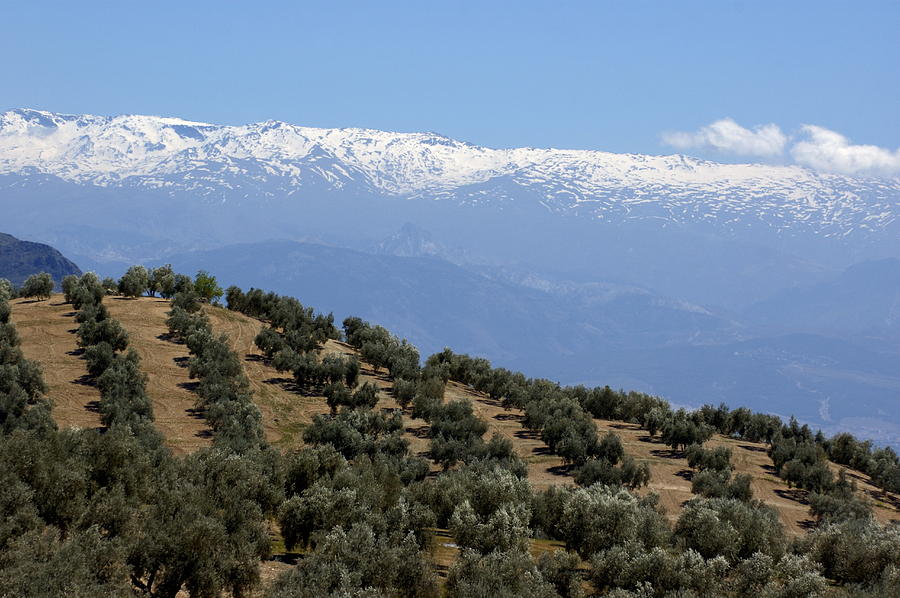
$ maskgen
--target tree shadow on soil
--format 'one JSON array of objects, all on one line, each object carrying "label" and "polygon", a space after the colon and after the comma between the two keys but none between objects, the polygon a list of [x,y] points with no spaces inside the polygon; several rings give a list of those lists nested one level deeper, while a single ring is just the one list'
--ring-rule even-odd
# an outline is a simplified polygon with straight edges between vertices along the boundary
[{"label": "tree shadow on soil", "polygon": [[807,491],[800,489],[782,489],[774,489],[775,494],[781,497],[803,505],[809,505],[808,496]]},{"label": "tree shadow on soil", "polygon": [[501,414],[494,415],[493,419],[500,421],[513,421],[520,422],[524,420],[524,416],[518,414],[506,413],[499,413]]},{"label": "tree shadow on soil", "polygon": [[692,481],[694,474],[693,470],[687,469],[683,469],[675,473],[675,475],[684,479],[687,481]]},{"label": "tree shadow on soil", "polygon": [[197,419],[205,419],[205,410],[198,408],[189,408],[184,411],[192,418]]},{"label": "tree shadow on soil", "polygon": [[574,465],[570,464],[563,464],[548,468],[547,471],[553,475],[564,477],[570,477],[575,467]]},{"label": "tree shadow on soil", "polygon": [[71,383],[76,384],[83,386],[96,387],[95,379],[88,374],[85,374],[71,381]]},{"label": "tree shadow on soil", "polygon": [[683,458],[683,454],[681,452],[671,449],[663,450],[665,449],[654,449],[649,452],[655,456],[668,459],[679,459]]},{"label": "tree shadow on soil", "polygon": [[637,437],[637,440],[642,442],[662,445],[663,443],[661,439],[653,437],[649,435],[642,435]]},{"label": "tree shadow on soil", "polygon": [[540,440],[541,438],[540,432],[524,429],[516,431],[513,435],[517,438],[524,440]]},{"label": "tree shadow on soil", "polygon": [[410,426],[410,427],[405,428],[405,432],[408,433],[417,438],[424,439],[428,438],[430,435],[430,426],[426,425],[415,427]]}]

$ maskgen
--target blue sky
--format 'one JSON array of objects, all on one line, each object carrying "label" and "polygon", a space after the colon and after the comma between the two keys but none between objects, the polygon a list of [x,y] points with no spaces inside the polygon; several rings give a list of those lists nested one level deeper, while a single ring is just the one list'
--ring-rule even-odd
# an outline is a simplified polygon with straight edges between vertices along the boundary
[{"label": "blue sky", "polygon": [[[146,113],[233,124],[273,119],[314,126],[358,126],[401,131],[431,130],[471,142],[496,147],[530,146],[598,149],[621,152],[667,153],[678,150],[714,158],[790,161],[795,136],[809,138],[808,124],[838,132],[856,143],[887,147],[889,161],[900,141],[900,2],[735,2],[724,0],[705,2],[338,2],[25,2],[5,3],[0,24],[0,51],[5,57],[0,84],[0,108],[31,107],[63,112],[105,114]],[[779,153],[772,137],[716,144],[701,128],[726,117],[755,134],[753,127],[773,123],[787,140]]]}]

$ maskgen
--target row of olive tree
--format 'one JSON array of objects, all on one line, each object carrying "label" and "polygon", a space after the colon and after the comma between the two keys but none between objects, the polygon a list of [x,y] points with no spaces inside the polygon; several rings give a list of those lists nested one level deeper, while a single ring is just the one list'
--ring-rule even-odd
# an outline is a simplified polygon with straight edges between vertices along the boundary
[{"label": "row of olive tree", "polygon": [[[447,349],[428,358],[426,364],[446,380],[455,380],[487,394],[507,406],[526,407],[530,401],[564,397],[578,402],[585,411],[595,418],[620,420],[639,424],[653,435],[660,434],[663,441],[674,449],[684,451],[690,444],[703,444],[713,432],[750,441],[772,443],[776,437],[801,439],[818,445],[832,461],[852,467],[870,475],[879,488],[892,492],[900,492],[900,459],[891,447],[874,448],[870,441],[862,442],[845,432],[829,439],[820,431],[814,433],[807,425],[801,425],[792,416],[786,424],[777,416],[754,412],[746,408],[731,409],[722,403],[717,407],[705,405],[693,412],[673,411],[666,400],[639,392],[616,390],[607,387],[561,386],[545,380],[527,378],[520,373],[492,367],[486,359],[474,358]],[[576,457],[581,455],[580,445],[590,448],[590,431],[577,442],[571,443]],[[572,412],[571,404],[564,410]]]},{"label": "row of olive tree", "polygon": [[261,413],[252,400],[249,381],[244,373],[240,358],[231,348],[227,336],[223,334],[217,336],[213,333],[209,320],[202,309],[201,297],[193,288],[175,294],[171,302],[172,308],[166,321],[171,334],[185,343],[191,354],[188,366],[190,378],[200,380],[196,390],[198,397],[198,407],[203,410],[207,421],[212,429],[215,446],[239,453],[263,449],[266,445]]},{"label": "row of olive tree", "polygon": [[158,295],[169,300],[179,293],[194,292],[203,301],[209,303],[216,301],[224,294],[215,277],[203,270],[198,271],[193,279],[187,275],[175,273],[170,263],[156,268],[150,268],[140,265],[136,265],[129,268],[118,281],[115,286],[115,291],[126,297],[139,297],[143,295],[154,297]]},{"label": "row of olive tree", "polygon": [[153,424],[153,408],[145,387],[146,378],[140,368],[140,359],[136,351],[132,349],[125,353],[129,343],[128,335],[118,320],[112,318],[102,300],[105,293],[100,280],[90,271],[78,279],[74,286],[68,289],[67,297],[73,304],[77,302],[76,321],[79,325],[76,331],[79,346],[83,349],[89,375],[100,390],[100,410],[102,423],[109,428],[121,426],[150,446],[159,446],[161,439]]},{"label": "row of olive tree", "polygon": [[7,435],[16,429],[35,430],[55,429],[55,425],[50,415],[50,403],[43,396],[47,390],[39,364],[25,358],[20,347],[21,341],[15,325],[11,320],[10,287],[0,284],[0,432]]},{"label": "row of olive tree", "polygon": [[[822,571],[844,571],[860,553],[882,567],[842,581],[868,585],[853,591],[874,592],[890,583],[897,567],[896,540],[871,521],[865,529],[882,543],[837,555],[835,546],[848,546],[858,529],[827,523],[814,533],[810,547],[789,544],[774,510],[746,496],[720,496],[691,500],[674,527],[669,526],[652,496],[640,500],[619,487],[590,483],[585,472],[582,489],[552,489],[535,495],[525,480],[498,463],[479,460],[428,479],[409,474],[407,447],[371,441],[387,430],[397,432],[402,424],[396,416],[386,429],[365,402],[335,402],[335,413],[323,417],[307,439],[318,447],[302,451],[285,484],[291,499],[280,509],[281,530],[292,545],[314,548],[313,557],[303,558],[297,568],[279,580],[271,595],[430,595],[421,554],[431,524],[449,528],[463,554],[450,570],[447,586],[450,596],[576,596],[582,591],[581,557],[590,563],[588,576],[597,590],[622,596],[647,595],[820,596],[825,588]],[[769,440],[782,430],[769,419],[750,413],[748,418],[709,408],[692,413],[674,412],[654,397],[557,386],[547,381],[527,381],[515,390],[494,393],[498,401],[513,395],[525,405],[534,402],[533,421],[553,419],[556,407],[542,411],[537,405],[548,397],[570,413],[610,414],[640,423],[657,407],[657,430],[677,450],[685,451],[698,473],[730,471],[730,455],[692,446],[713,431],[735,426],[733,435]],[[438,427],[467,438],[477,437],[477,422],[463,406],[443,402],[443,383],[452,378],[449,366],[428,362],[410,382],[414,414],[438,421]],[[536,562],[526,551],[528,538],[536,536],[562,540],[573,554],[559,553]],[[614,435],[598,439],[594,451],[608,461],[621,455],[622,447]],[[559,445],[579,434],[560,434],[554,430],[547,436]],[[439,383],[440,392],[419,393],[423,381]],[[407,533],[404,541],[386,531],[396,522]],[[412,564],[399,575],[397,562]],[[440,411],[451,414],[441,422]]]},{"label": "row of olive tree", "polygon": [[89,349],[102,343],[119,347],[106,369],[99,366],[105,359],[93,355],[87,360],[101,391],[101,410],[108,428],[102,433],[94,429],[57,430],[50,417],[50,404],[39,396],[45,389],[38,366],[23,359],[10,323],[7,297],[0,297],[0,422],[0,500],[5,522],[0,528],[0,596],[149,596],[153,598],[173,598],[183,587],[193,596],[216,596],[226,589],[236,596],[244,595],[259,582],[259,560],[270,550],[264,520],[280,504],[282,467],[276,454],[258,452],[238,457],[216,449],[200,451],[186,458],[175,458],[159,442],[147,442],[146,426],[151,416],[142,404],[144,378],[135,359],[121,354],[127,338],[108,316],[100,300],[105,291],[94,275],[85,275],[70,292],[77,309],[79,342]]},{"label": "row of olive tree", "polygon": [[[556,486],[536,494],[525,480],[500,467],[478,463],[411,485],[406,492],[411,505],[421,504],[433,514],[435,524],[449,529],[462,554],[450,570],[447,586],[448,594],[455,597],[494,596],[584,596],[586,577],[597,592],[625,596],[822,596],[827,585],[813,553],[800,551],[788,541],[775,511],[759,502],[730,499],[696,499],[688,504],[672,528],[652,495],[640,499],[623,489],[600,484],[578,489]],[[567,551],[551,553],[536,560],[529,555],[529,539],[537,537],[556,539],[564,543]],[[866,552],[882,566],[894,564],[898,558],[883,547]],[[880,571],[858,576],[853,581],[879,586]],[[849,540],[848,533],[840,533],[832,544]]]}]

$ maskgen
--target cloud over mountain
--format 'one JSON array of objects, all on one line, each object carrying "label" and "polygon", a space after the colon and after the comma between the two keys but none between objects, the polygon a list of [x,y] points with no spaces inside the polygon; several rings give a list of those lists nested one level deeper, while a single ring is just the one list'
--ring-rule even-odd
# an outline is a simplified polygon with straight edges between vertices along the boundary
[{"label": "cloud over mountain", "polygon": [[836,132],[814,125],[805,125],[802,129],[804,139],[795,143],[791,149],[791,155],[797,163],[818,170],[851,174],[875,174],[892,175],[900,173],[900,149],[893,151],[873,145],[854,145],[844,136]]},{"label": "cloud over mountain", "polygon": [[663,142],[681,150],[698,148],[711,149],[721,152],[744,156],[767,157],[782,155],[788,138],[776,124],[769,124],[758,126],[751,130],[742,126],[729,118],[724,118],[703,127],[695,132],[670,132],[662,135]]},{"label": "cloud over mountain", "polygon": [[892,150],[872,145],[854,145],[844,135],[817,125],[804,125],[797,136],[786,135],[779,126],[770,123],[749,129],[728,118],[724,118],[705,126],[694,132],[668,132],[661,135],[663,143],[682,150],[696,149],[707,150],[747,157],[775,157],[784,155],[786,148],[795,163],[819,171],[849,175],[892,176],[900,174],[900,149]]}]

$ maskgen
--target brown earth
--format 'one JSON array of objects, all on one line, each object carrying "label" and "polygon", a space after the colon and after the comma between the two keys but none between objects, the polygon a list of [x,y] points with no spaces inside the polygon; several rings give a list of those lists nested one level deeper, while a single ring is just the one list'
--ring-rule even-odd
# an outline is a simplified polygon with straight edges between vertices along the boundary
[{"label": "brown earth", "polygon": [[[182,345],[168,340],[165,318],[169,307],[167,300],[151,298],[129,299],[109,296],[104,302],[111,316],[119,320],[129,335],[129,346],[138,352],[147,381],[147,391],[153,405],[156,425],[165,438],[167,445],[180,455],[210,444],[210,433],[201,416],[194,411],[195,397],[187,371],[188,350]],[[71,306],[63,303],[61,295],[55,295],[48,301],[33,301],[17,300],[13,302],[13,319],[23,340],[23,351],[26,357],[41,362],[49,389],[47,395],[54,403],[53,415],[59,425],[65,427],[101,427],[97,406],[100,396],[96,387],[86,376],[86,365],[76,344],[74,312]]]},{"label": "brown earth", "polygon": [[[110,298],[104,302],[129,333],[132,346],[139,352],[148,380],[148,393],[153,401],[158,426],[168,445],[181,454],[209,443],[207,427],[201,417],[193,411],[194,399],[185,364],[188,353],[183,345],[168,339],[165,323],[168,302],[151,298],[132,299]],[[13,318],[18,327],[26,357],[42,362],[54,405],[54,417],[61,426],[99,427],[96,403],[99,397],[95,387],[85,383],[85,364],[76,352],[72,311],[58,295],[47,301],[35,302],[20,300],[13,301]],[[243,364],[262,415],[268,441],[285,451],[302,447],[302,432],[316,414],[329,412],[323,396],[298,390],[289,377],[268,365],[253,342],[263,323],[219,307],[205,307],[215,333],[225,332]],[[521,410],[505,409],[498,402],[457,383],[447,385],[446,399],[468,398],[476,411],[490,426],[487,436],[496,433],[509,438],[528,465],[529,479],[538,490],[553,485],[574,483],[570,469],[534,434],[523,427]],[[640,492],[656,492],[670,517],[676,518],[684,502],[692,498],[688,462],[634,424],[595,419],[600,434],[610,429],[620,436],[628,454],[638,460],[650,462],[652,477],[649,487]],[[730,446],[736,473],[751,474],[754,496],[776,508],[787,529],[796,534],[812,526],[803,492],[789,488],[775,475],[765,445],[715,436],[709,444]],[[900,497],[881,494],[864,474],[849,471],[859,488],[875,504],[875,515],[880,521],[900,520]],[[428,456],[428,424],[404,414],[405,433],[413,453]],[[363,362],[360,381],[373,381],[383,392],[379,405],[384,408],[398,407],[389,394],[391,383],[384,370],[377,371]],[[328,353],[355,354],[353,347],[338,341],[327,341],[324,351]]]},{"label": "brown earth", "polygon": [[53,401],[53,416],[61,427],[96,428],[101,427],[98,405],[100,397],[98,390],[88,381],[85,363],[80,357],[81,351],[77,345],[74,331],[77,327],[72,306],[64,303],[61,295],[54,295],[49,301],[19,299],[12,301],[12,322],[16,325],[21,341],[21,348],[26,358],[39,362],[42,366],[44,379],[48,386],[47,396]]},{"label": "brown earth", "polygon": [[195,409],[196,396],[192,390],[196,383],[189,378],[187,366],[189,352],[185,346],[170,339],[165,321],[169,310],[169,302],[163,299],[147,298],[132,299],[109,297],[104,302],[113,318],[118,319],[129,335],[129,347],[135,349],[140,356],[142,369],[147,376],[147,391],[153,405],[156,427],[163,434],[167,445],[180,455],[211,444],[211,433],[200,412]]}]

